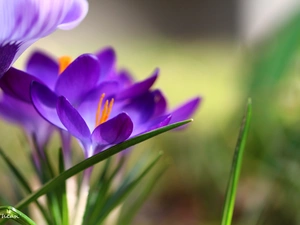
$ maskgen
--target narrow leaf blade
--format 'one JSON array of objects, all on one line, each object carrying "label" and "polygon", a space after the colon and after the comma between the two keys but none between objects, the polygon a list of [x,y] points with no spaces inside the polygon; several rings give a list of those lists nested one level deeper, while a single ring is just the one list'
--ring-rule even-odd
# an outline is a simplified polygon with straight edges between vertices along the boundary
[{"label": "narrow leaf blade", "polygon": [[237,189],[238,182],[241,169],[242,161],[243,154],[250,125],[251,116],[252,112],[252,106],[251,99],[249,99],[248,102],[247,107],[241,126],[236,146],[232,163],[232,166],[229,179],[228,184],[226,195],[226,198],[224,207],[222,221],[221,225],[229,225],[231,224],[234,207]]},{"label": "narrow leaf blade", "polygon": [[67,179],[84,170],[92,166],[125,149],[142,142],[160,134],[170,130],[184,125],[192,121],[192,120],[187,120],[176,123],[154,130],[138,136],[132,138],[126,141],[112,147],[89,158],[81,162],[67,170],[62,173],[49,181],[37,191],[28,196],[20,202],[14,207],[21,208],[26,206],[36,199],[52,190],[63,182]]}]

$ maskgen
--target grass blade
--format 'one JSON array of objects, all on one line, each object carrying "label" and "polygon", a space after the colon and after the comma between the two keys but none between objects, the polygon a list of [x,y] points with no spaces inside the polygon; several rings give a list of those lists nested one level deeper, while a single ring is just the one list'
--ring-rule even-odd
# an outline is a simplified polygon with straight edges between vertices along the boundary
[{"label": "grass blade", "polygon": [[137,186],[140,182],[151,170],[156,164],[162,155],[164,153],[160,152],[146,167],[140,174],[136,174],[136,171],[131,171],[122,183],[122,184],[106,201],[104,206],[99,213],[98,217],[96,218],[92,218],[90,224],[102,224],[102,223],[107,217],[111,211],[124,201],[125,197]]},{"label": "grass blade", "polygon": [[232,218],[234,207],[237,189],[238,182],[241,169],[242,161],[243,154],[249,129],[251,117],[252,109],[252,103],[250,98],[248,101],[247,107],[241,126],[234,154],[231,171],[226,194],[226,198],[223,213],[222,221],[221,225],[231,225]]},{"label": "grass blade", "polygon": [[4,219],[11,219],[19,223],[19,224],[26,225],[35,225],[37,224],[33,221],[23,213],[20,211],[11,206],[1,206],[0,209],[1,218]]},{"label": "grass blade", "polygon": [[[62,221],[62,225],[69,225],[69,215],[67,198],[66,187],[66,182],[62,182],[61,190],[59,192],[59,197],[61,212]],[[63,155],[63,151],[61,148],[59,151],[59,173],[60,173],[64,172],[65,168]]]},{"label": "grass blade", "polygon": [[[17,179],[21,185],[25,190],[28,193],[32,193],[32,190],[29,184],[26,179],[19,170],[13,163],[9,158],[0,147],[0,155],[5,162],[8,167],[13,174],[16,179],[17,177]],[[44,218],[46,219],[49,224],[51,220],[45,208],[37,201],[35,201]]]},{"label": "grass blade", "polygon": [[153,189],[162,175],[163,175],[167,168],[167,164],[158,170],[153,177],[142,190],[142,191],[137,197],[134,202],[131,203],[125,202],[125,205],[122,206],[122,210],[117,224],[130,225],[138,211],[139,211],[146,200],[150,195],[151,194]]},{"label": "grass blade", "polygon": [[142,142],[155,136],[175,128],[179,127],[188,123],[193,120],[187,120],[176,123],[154,130],[138,136],[132,138],[126,141],[112,147],[89,158],[81,162],[67,170],[62,173],[56,177],[47,182],[45,185],[35,192],[28,196],[20,202],[14,207],[18,208],[22,208],[34,201],[41,196],[47,193],[51,190],[58,186],[67,179],[84,170],[92,166],[125,149]]}]

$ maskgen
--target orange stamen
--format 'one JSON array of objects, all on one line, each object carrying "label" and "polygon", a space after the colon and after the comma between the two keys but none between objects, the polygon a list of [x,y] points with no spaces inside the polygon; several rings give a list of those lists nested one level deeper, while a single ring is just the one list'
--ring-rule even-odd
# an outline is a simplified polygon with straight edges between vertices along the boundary
[{"label": "orange stamen", "polygon": [[60,74],[69,66],[72,61],[71,57],[69,56],[63,56],[58,59],[59,65],[59,74]]},{"label": "orange stamen", "polygon": [[105,96],[105,94],[103,93],[100,98],[97,109],[96,116],[96,120],[95,122],[96,126],[100,125],[101,113],[101,108],[103,100]]},{"label": "orange stamen", "polygon": [[100,121],[100,123],[101,125],[104,121],[105,123],[105,118],[107,114],[108,108],[108,104],[109,104],[108,100],[106,100],[102,114]]},{"label": "orange stamen", "polygon": [[105,122],[107,120],[111,112],[114,102],[114,98],[112,98],[109,104],[108,110],[107,114],[105,118]]},{"label": "orange stamen", "polygon": [[101,111],[102,103],[105,96],[104,92],[101,96],[99,101],[97,110],[96,115],[96,119],[95,123],[96,127],[105,122],[106,122],[110,114],[114,103],[114,99],[111,99],[111,101],[106,100],[103,109],[101,113]]}]

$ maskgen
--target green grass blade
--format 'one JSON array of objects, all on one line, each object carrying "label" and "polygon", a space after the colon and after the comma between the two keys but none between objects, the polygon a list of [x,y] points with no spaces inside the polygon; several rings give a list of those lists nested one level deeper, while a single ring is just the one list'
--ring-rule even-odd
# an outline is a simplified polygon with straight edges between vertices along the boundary
[{"label": "green grass blade", "polygon": [[1,147],[0,149],[0,155],[1,157],[5,162],[15,177],[20,183],[26,191],[30,193],[31,191],[31,189],[26,179],[25,178],[13,163],[6,155],[2,149]]},{"label": "green grass blade", "polygon": [[136,171],[130,171],[133,172],[129,174],[122,183],[120,187],[107,199],[103,208],[99,214],[97,218],[93,218],[93,220],[91,220],[90,224],[102,224],[102,223],[107,217],[111,211],[115,208],[121,203],[123,202],[126,197],[140,182],[151,170],[156,164],[161,157],[163,153],[161,151],[147,166],[140,174],[137,174]]},{"label": "green grass blade", "polygon": [[253,93],[256,93],[257,88],[265,90],[267,87],[274,86],[285,74],[292,61],[296,56],[299,49],[300,27],[300,12],[296,13],[298,14],[293,15],[287,23],[265,41],[263,46],[260,46],[260,51],[255,55],[252,69],[251,73],[251,77],[254,78],[252,88]]},{"label": "green grass blade", "polygon": [[[13,174],[15,178],[16,178],[27,193],[32,193],[32,190],[29,184],[25,178],[22,174],[9,158],[4,152],[1,147],[0,150],[0,155]],[[40,203],[36,201],[35,203],[36,203],[43,216],[47,221],[49,224],[51,220],[46,210]]]},{"label": "green grass blade", "polygon": [[[68,206],[66,188],[66,182],[62,182],[61,190],[60,190],[59,194],[60,194],[59,198],[61,210],[62,224],[63,225],[69,225],[69,217]],[[59,151],[59,173],[61,173],[65,171],[65,168],[63,156],[63,151],[61,148]]]},{"label": "green grass blade", "polygon": [[222,221],[221,225],[231,225],[232,218],[234,207],[237,189],[238,182],[242,164],[242,159],[245,146],[248,133],[250,124],[252,110],[252,106],[251,99],[249,99],[248,102],[246,112],[243,119],[240,130],[239,135],[236,146],[233,159],[231,171],[226,194],[226,198],[223,213]]},{"label": "green grass blade", "polygon": [[[117,225],[118,224],[128,225],[132,224],[132,222],[135,216],[151,193],[153,189],[162,175],[163,175],[167,168],[167,165],[165,165],[159,169],[152,178],[143,189],[141,193],[137,197],[134,202],[131,203],[125,202],[125,205],[122,206],[122,209],[120,217],[119,216]],[[137,194],[133,192],[135,195]]]},{"label": "green grass blade", "polygon": [[94,224],[89,222],[92,218],[97,217],[104,205],[109,193],[108,192],[114,179],[123,167],[125,162],[125,157],[122,157],[118,164],[114,169],[110,175],[108,177],[108,167],[106,167],[110,164],[111,158],[110,158],[106,161],[109,162],[105,165],[102,175],[101,173],[100,181],[97,185],[97,188],[93,188],[90,192],[89,201],[91,204],[87,206],[87,211],[85,217],[85,223],[83,224]]},{"label": "green grass blade", "polygon": [[33,221],[23,213],[20,211],[11,206],[1,206],[0,209],[1,219],[5,219],[6,220],[10,219],[15,221],[19,223],[19,224],[26,225],[35,225],[37,224]]},{"label": "green grass blade", "polygon": [[89,158],[81,162],[67,170],[62,173],[49,181],[37,191],[28,196],[20,202],[14,207],[21,208],[26,206],[41,196],[47,193],[51,190],[58,186],[67,179],[84,170],[92,166],[125,149],[142,142],[153,137],[170,130],[179,127],[188,123],[193,120],[187,120],[176,123],[154,130],[138,136],[132,138],[126,141],[112,147]]}]

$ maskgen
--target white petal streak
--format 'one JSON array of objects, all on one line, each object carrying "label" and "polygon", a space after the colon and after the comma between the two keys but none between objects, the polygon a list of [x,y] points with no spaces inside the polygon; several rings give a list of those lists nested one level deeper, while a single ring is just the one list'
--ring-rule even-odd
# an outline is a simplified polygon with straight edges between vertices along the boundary
[{"label": "white petal streak", "polygon": [[0,0],[0,25],[1,29],[0,36],[0,46],[6,43],[19,42],[25,42],[43,37],[54,31],[58,26],[63,25],[67,27],[68,23],[76,25],[83,19],[87,12],[87,0],[8,0]]}]

